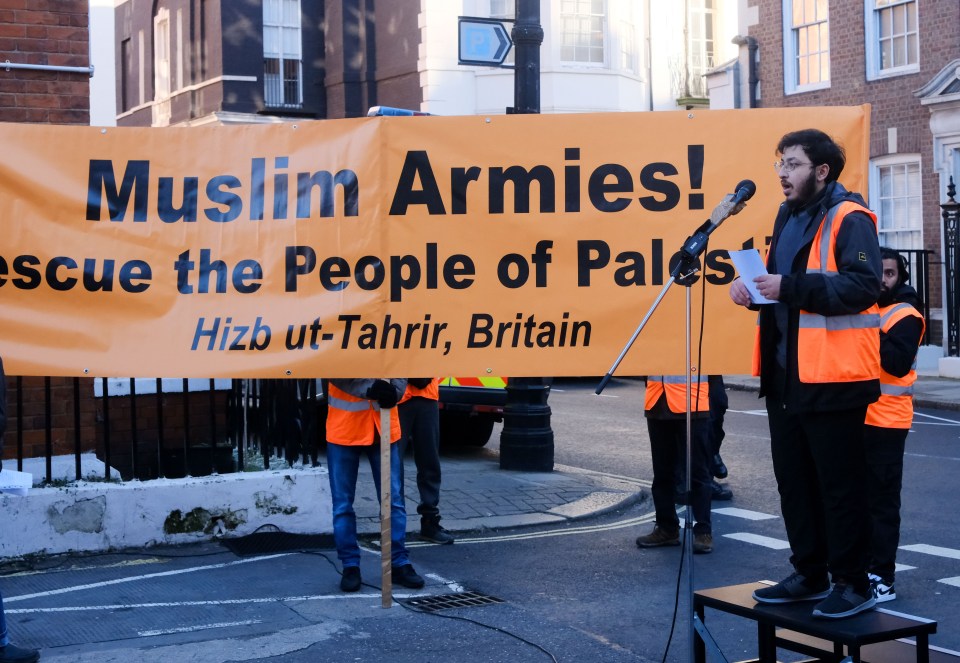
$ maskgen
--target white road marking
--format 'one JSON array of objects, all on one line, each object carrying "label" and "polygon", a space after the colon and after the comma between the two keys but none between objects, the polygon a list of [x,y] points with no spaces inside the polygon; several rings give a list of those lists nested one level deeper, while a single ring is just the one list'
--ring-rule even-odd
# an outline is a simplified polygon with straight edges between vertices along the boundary
[{"label": "white road marking", "polygon": [[141,637],[148,637],[178,633],[187,633],[218,628],[222,628],[234,626],[244,626],[254,624],[262,623],[262,620],[246,620],[244,621],[217,623],[159,630],[139,631],[136,633]]},{"label": "white road marking", "polygon": [[912,570],[918,568],[913,566],[897,563],[895,565],[895,572],[900,573],[898,572]]},{"label": "white road marking", "polygon": [[778,518],[779,516],[748,510],[732,507],[724,507],[722,508],[715,508],[711,510],[713,513],[735,517],[755,521],[774,519]]},{"label": "white road marking", "polygon": [[767,413],[765,409],[745,410],[740,410],[728,409],[727,412],[730,413],[744,414],[754,416],[759,416],[766,417]]},{"label": "white road marking", "polygon": [[[324,595],[285,596],[242,599],[233,599],[198,601],[165,602],[130,604],[94,605],[80,606],[68,606],[45,608],[27,608],[5,609],[6,614],[64,613],[69,612],[102,611],[161,608],[165,609],[189,607],[243,605],[308,601],[350,600],[366,599],[380,603],[380,591],[371,592],[343,593]],[[393,593],[394,599],[410,598],[423,595],[416,593]]]},{"label": "white road marking", "polygon": [[911,544],[913,545],[900,546],[898,549],[954,559],[960,559],[960,550],[949,548],[924,544]]},{"label": "white road marking", "polygon": [[454,581],[446,579],[436,574],[430,573],[426,573],[425,576],[442,584],[449,588],[453,593],[461,593],[465,591],[465,588]]},{"label": "white road marking", "polygon": [[5,604],[40,597],[44,597],[91,589],[95,589],[106,586],[120,584],[154,578],[172,576],[189,573],[233,566],[283,557],[297,553],[282,553],[271,555],[262,556],[206,566],[193,567],[182,569],[128,577],[95,583],[80,585],[24,595],[4,597]]},{"label": "white road marking", "polygon": [[960,426],[960,421],[956,420],[923,413],[921,412],[914,412],[914,423],[927,424],[932,422],[917,421],[917,418],[922,417],[934,420],[939,422],[943,422],[947,425]]},{"label": "white road marking", "polygon": [[786,541],[769,537],[748,533],[740,533],[724,534],[723,537],[757,545],[776,550],[782,550],[789,549],[789,543]]},{"label": "white road marking", "polygon": [[938,580],[938,582],[956,587],[960,587],[960,576],[956,577],[946,578]]}]

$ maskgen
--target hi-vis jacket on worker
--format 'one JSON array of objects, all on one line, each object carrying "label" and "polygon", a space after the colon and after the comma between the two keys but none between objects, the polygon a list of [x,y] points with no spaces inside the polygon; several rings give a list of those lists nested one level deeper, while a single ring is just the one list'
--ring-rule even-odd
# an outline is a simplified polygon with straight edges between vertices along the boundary
[{"label": "hi-vis jacket on worker", "polygon": [[[328,412],[326,426],[326,440],[335,444],[354,446],[359,445],[368,445],[374,442],[376,434],[380,434],[380,407],[370,391],[377,379],[331,379],[328,384]],[[397,442],[402,435],[396,407],[392,407],[390,414],[391,425],[390,436],[391,443]],[[406,389],[406,379],[390,379],[389,383],[397,393],[392,402],[394,406]]]},{"label": "hi-vis jacket on worker", "polygon": [[[881,321],[881,395],[879,400],[868,407],[865,423],[874,427],[909,429],[913,419],[913,386],[917,378],[917,350],[925,329],[925,323],[923,317],[914,305],[897,297],[898,301],[880,309]],[[900,292],[912,293],[912,301],[917,301],[916,292],[909,286],[901,285]],[[903,360],[911,358],[909,363]]]},{"label": "hi-vis jacket on worker", "polygon": [[[871,403],[879,397],[879,310],[876,304],[881,288],[881,264],[876,231],[876,215],[867,209],[859,194],[849,192],[838,182],[830,182],[810,205],[814,212],[802,234],[801,247],[788,269],[780,269],[776,263],[776,244],[792,211],[787,203],[782,204],[775,221],[767,265],[769,273],[782,273],[779,302],[789,307],[787,325],[786,384],[781,386],[785,408],[797,411],[846,409]],[[752,374],[761,376],[761,396],[771,390],[778,338],[774,304],[760,306]]]},{"label": "hi-vis jacket on worker", "polygon": [[[645,404],[644,408],[647,412],[653,409],[661,397],[665,392],[667,408],[674,414],[684,414],[686,410],[686,375],[649,375],[646,379]],[[690,406],[691,412],[709,412],[709,389],[708,376],[693,376],[691,380],[690,395]]]}]

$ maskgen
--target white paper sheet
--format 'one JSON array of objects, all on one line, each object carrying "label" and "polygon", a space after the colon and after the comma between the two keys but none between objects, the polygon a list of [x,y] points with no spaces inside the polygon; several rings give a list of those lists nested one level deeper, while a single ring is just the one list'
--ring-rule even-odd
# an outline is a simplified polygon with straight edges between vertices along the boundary
[{"label": "white paper sheet", "polygon": [[730,257],[750,295],[753,304],[772,304],[777,302],[764,297],[757,289],[757,285],[752,281],[755,277],[768,274],[757,248],[737,251],[729,251]]}]

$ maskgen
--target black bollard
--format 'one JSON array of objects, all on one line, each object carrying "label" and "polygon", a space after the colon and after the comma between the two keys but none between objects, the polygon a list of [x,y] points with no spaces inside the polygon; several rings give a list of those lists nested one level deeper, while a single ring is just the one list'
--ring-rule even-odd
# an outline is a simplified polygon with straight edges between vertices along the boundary
[{"label": "black bollard", "polygon": [[550,422],[551,410],[547,404],[550,388],[551,378],[510,378],[506,385],[507,399],[504,409],[504,424],[500,438],[500,468],[506,470],[533,471],[549,472],[553,470],[554,456],[554,437]]}]

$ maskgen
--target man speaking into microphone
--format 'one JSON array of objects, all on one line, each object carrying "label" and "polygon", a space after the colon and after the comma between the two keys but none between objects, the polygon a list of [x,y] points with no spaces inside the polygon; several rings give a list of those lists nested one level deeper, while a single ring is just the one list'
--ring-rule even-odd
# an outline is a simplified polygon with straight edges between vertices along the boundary
[{"label": "man speaking into microphone", "polygon": [[[876,604],[866,572],[870,538],[863,439],[866,407],[880,397],[879,314],[876,304],[881,288],[882,271],[875,216],[859,194],[849,192],[837,181],[846,162],[843,150],[827,134],[813,128],[783,135],[776,150],[781,157],[775,165],[785,199],[776,216],[767,261],[768,273],[753,279],[760,294],[774,303],[760,305],[752,373],[761,377],[760,396],[765,396],[770,429],[772,459],[795,572],[775,585],[756,590],[752,597],[763,604],[817,601],[811,614],[821,618],[844,618],[872,608]],[[736,304],[755,309],[746,285],[739,278],[730,285],[730,297]]]}]

